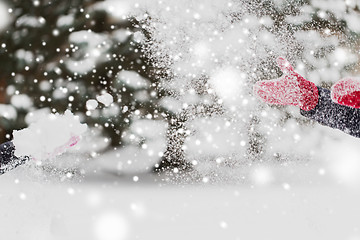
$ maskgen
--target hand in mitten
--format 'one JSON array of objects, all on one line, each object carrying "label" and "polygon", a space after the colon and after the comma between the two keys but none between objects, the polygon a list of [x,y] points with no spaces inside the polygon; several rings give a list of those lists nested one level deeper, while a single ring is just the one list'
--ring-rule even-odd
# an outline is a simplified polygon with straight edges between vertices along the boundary
[{"label": "hand in mitten", "polygon": [[81,124],[79,118],[75,116],[69,111],[65,111],[65,114],[49,114],[31,123],[27,128],[16,131],[13,131],[13,142],[16,148],[15,153],[16,156],[23,156],[25,155],[30,156],[40,162],[47,159],[51,159],[56,157],[63,153],[68,149],[76,144],[80,140],[81,136],[87,129],[86,124]]},{"label": "hand in mitten", "polygon": [[360,108],[360,79],[358,78],[353,78],[349,77],[341,80],[332,86],[331,93],[331,97],[333,101],[339,104],[355,108]]},{"label": "hand in mitten", "polygon": [[[12,141],[1,144],[0,145],[0,175],[5,173],[27,162],[34,158],[31,156],[15,156],[15,147]],[[52,152],[48,154],[49,159],[50,158],[56,156],[57,156],[63,153],[69,148],[74,146],[80,141],[80,137],[78,136],[72,136],[69,140],[68,142],[63,145],[58,147]]]},{"label": "hand in mitten", "polygon": [[280,78],[271,80],[259,81],[254,85],[254,93],[264,101],[271,104],[286,105],[292,105],[297,106],[306,111],[313,109],[317,105],[318,101],[318,90],[315,84],[303,78],[302,76],[295,72],[293,68],[287,60],[281,57],[280,56],[277,60],[278,65],[284,74]]}]

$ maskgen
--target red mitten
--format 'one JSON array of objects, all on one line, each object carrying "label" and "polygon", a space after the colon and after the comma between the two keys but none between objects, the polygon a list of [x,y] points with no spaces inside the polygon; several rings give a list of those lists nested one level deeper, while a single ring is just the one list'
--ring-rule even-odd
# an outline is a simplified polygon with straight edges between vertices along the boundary
[{"label": "red mitten", "polygon": [[339,104],[355,108],[360,108],[360,79],[358,78],[353,78],[349,77],[341,80],[332,86],[331,93],[331,97],[333,101]]},{"label": "red mitten", "polygon": [[283,76],[277,79],[261,81],[257,82],[254,86],[254,93],[258,96],[264,101],[271,104],[288,105],[292,105],[297,106],[306,111],[313,109],[317,105],[319,96],[318,95],[318,89],[315,84],[303,78],[302,76],[295,72],[293,68],[287,60],[281,57],[280,56],[277,60],[278,65],[284,74]]}]

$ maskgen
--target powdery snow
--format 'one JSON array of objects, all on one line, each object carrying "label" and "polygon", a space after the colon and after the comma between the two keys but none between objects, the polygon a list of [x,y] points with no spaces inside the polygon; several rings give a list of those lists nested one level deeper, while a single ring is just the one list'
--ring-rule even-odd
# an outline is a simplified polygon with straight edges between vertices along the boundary
[{"label": "powdery snow", "polygon": [[[360,239],[358,218],[360,214],[359,204],[360,196],[358,191],[354,192],[330,182],[320,182],[326,178],[326,174],[316,176],[316,169],[297,166],[293,169],[288,166],[281,171],[290,174],[281,181],[277,180],[268,185],[263,185],[264,180],[270,178],[269,172],[275,169],[257,169],[255,180],[259,185],[244,184],[223,186],[206,184],[181,186],[173,185],[161,187],[161,179],[145,174],[124,176],[98,174],[85,179],[80,183],[75,180],[60,183],[52,182],[45,184],[34,179],[30,180],[19,168],[1,177],[0,185],[1,193],[0,204],[2,208],[0,222],[3,235],[12,240],[23,239],[35,240],[39,239],[54,240],[62,239],[73,240],[83,239],[92,240],[111,240],[113,235],[118,240],[145,239],[149,240],[220,239],[238,239],[257,240],[261,239],[292,240],[317,239],[336,240],[340,239],[355,240]],[[296,177],[301,178],[300,182],[293,181]]]},{"label": "powdery snow", "polygon": [[243,73],[233,67],[228,67],[219,70],[210,77],[210,82],[218,94],[227,106],[231,107],[232,106],[240,105],[241,99],[246,93],[243,92],[246,90],[246,80],[247,76],[246,73]]}]

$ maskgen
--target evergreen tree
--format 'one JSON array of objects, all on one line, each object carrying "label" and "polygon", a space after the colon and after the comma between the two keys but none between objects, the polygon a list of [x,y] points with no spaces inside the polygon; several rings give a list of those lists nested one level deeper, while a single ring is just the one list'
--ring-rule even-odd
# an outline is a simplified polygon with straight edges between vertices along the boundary
[{"label": "evergreen tree", "polygon": [[1,102],[15,106],[17,115],[16,120],[0,118],[3,138],[5,134],[10,135],[12,130],[26,127],[25,116],[31,111],[38,109],[47,108],[53,113],[57,112],[61,113],[68,109],[80,116],[89,126],[99,128],[104,135],[110,137],[112,146],[117,146],[123,143],[122,139],[131,123],[133,117],[145,117],[153,119],[162,118],[161,111],[157,106],[159,94],[153,68],[149,67],[149,60],[142,54],[141,45],[142,38],[146,38],[139,30],[134,20],[128,19],[117,19],[101,7],[102,1],[94,0],[71,0],[67,1],[57,0],[45,0],[25,1],[16,0],[7,2],[12,16],[12,22],[3,32],[0,36],[0,42],[3,46],[0,50],[0,79],[1,83],[0,96],[4,96]]},{"label": "evergreen tree", "polygon": [[[321,129],[302,116],[294,108],[265,105],[253,97],[252,86],[256,81],[277,78],[282,74],[275,61],[278,56],[285,56],[304,77],[318,85],[328,87],[343,76],[356,72],[358,61],[358,34],[360,30],[355,24],[359,19],[358,11],[359,7],[355,1],[320,1],[245,0],[241,1],[229,1],[226,5],[222,1],[174,3],[167,10],[159,5],[149,9],[150,17],[142,21],[153,38],[148,45],[149,54],[154,58],[157,65],[168,69],[168,75],[163,77],[160,83],[179,106],[171,122],[168,138],[168,148],[159,169],[178,173],[183,169],[195,168],[199,169],[208,164],[213,164],[212,170],[220,168],[225,165],[232,168],[245,160],[250,165],[257,161],[274,160],[286,161],[293,158],[307,159],[313,152],[312,146],[321,146]],[[231,92],[238,96],[236,102],[230,102],[226,92]],[[218,133],[212,130],[218,128],[220,132],[231,129],[226,136],[214,137]],[[225,147],[219,149],[220,141],[228,143]],[[198,90],[197,85],[202,85],[203,92]],[[210,146],[219,147],[216,153]],[[240,91],[226,91],[234,87]],[[202,114],[201,109],[207,109],[207,114]],[[221,149],[229,149],[226,153]]]}]

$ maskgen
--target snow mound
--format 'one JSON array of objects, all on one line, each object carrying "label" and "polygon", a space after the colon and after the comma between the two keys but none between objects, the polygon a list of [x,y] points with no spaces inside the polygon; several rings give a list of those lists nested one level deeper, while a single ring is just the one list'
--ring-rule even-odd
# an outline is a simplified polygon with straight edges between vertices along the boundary
[{"label": "snow mound", "polygon": [[61,154],[66,151],[66,149],[74,145],[79,141],[81,136],[87,129],[87,124],[81,124],[78,117],[73,115],[68,109],[63,115],[57,114],[52,114],[44,115],[44,117],[35,122],[31,123],[28,128],[12,132],[14,137],[13,142],[16,147],[15,154],[17,156],[30,156],[39,161],[51,158]]}]

